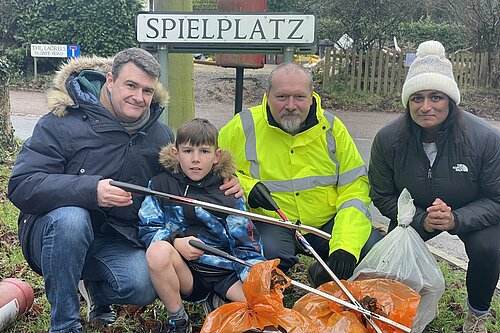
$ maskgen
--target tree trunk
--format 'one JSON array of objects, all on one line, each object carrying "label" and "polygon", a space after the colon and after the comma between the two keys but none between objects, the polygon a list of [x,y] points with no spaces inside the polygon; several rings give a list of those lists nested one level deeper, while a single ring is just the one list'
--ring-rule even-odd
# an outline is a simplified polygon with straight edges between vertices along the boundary
[{"label": "tree trunk", "polygon": [[17,146],[15,138],[10,116],[10,103],[8,87],[9,83],[9,75],[7,65],[1,58],[0,61],[0,163],[5,163],[12,160],[12,156],[17,150]]}]

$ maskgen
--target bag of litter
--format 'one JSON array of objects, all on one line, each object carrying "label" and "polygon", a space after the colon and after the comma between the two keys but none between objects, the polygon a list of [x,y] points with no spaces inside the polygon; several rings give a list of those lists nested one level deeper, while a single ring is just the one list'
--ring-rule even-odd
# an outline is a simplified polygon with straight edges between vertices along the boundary
[{"label": "bag of litter", "polygon": [[[409,287],[402,283],[394,280],[378,278],[359,281],[343,282],[345,286],[364,308],[407,327],[411,327],[419,305],[420,295]],[[313,320],[319,320],[324,324],[328,333],[374,333],[375,331],[371,325],[366,322],[362,314],[353,310],[348,310],[339,304],[312,293],[308,293],[294,304],[293,309]],[[317,289],[326,293],[349,302],[348,298],[335,282],[329,282],[322,285]],[[374,323],[385,333],[404,333],[400,329],[374,318]]]},{"label": "bag of litter", "polygon": [[421,333],[427,325],[436,317],[438,302],[444,291],[445,285],[443,275],[434,257],[418,234],[410,225],[416,210],[410,192],[405,188],[398,199],[398,226],[372,247],[370,251],[355,269],[353,276],[350,280],[361,280],[373,278],[386,278],[400,281],[420,294],[421,298],[417,313],[412,328],[412,332]]},{"label": "bag of litter", "polygon": [[282,271],[278,269],[279,259],[258,262],[251,268],[247,278],[243,284],[243,291],[247,302],[234,302],[223,305],[212,312],[206,318],[200,333],[217,333],[254,332],[267,332],[271,327],[279,332],[298,333],[309,333],[322,331],[323,327],[320,322],[315,322],[295,311],[284,307],[283,302],[283,290],[291,284],[289,279]]}]

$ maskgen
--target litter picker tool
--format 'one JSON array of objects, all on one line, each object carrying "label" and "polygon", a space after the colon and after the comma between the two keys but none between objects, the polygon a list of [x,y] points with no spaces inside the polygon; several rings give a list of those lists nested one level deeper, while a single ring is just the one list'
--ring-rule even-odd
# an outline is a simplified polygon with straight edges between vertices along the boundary
[{"label": "litter picker tool", "polygon": [[115,186],[132,193],[155,196],[168,199],[191,206],[199,206],[203,208],[224,213],[238,215],[253,220],[277,225],[296,230],[307,232],[328,240],[331,238],[331,235],[321,230],[311,227],[293,223],[289,221],[285,221],[278,219],[240,210],[206,202],[185,197],[153,190],[146,187],[119,181],[113,181],[110,181],[110,185]]},{"label": "litter picker tool", "polygon": [[[334,273],[326,263],[306,239],[300,232],[296,230],[295,233],[298,240],[307,251],[314,256],[314,257],[321,265],[349,299],[353,304],[359,307],[362,307],[358,301]],[[285,215],[265,187],[265,185],[261,183],[257,183],[254,188],[254,189],[258,191],[262,198],[266,200],[273,208],[280,217],[285,221],[291,223],[291,222]],[[373,320],[367,315],[363,313],[363,315],[366,320],[373,328],[377,333],[383,333]]]},{"label": "litter picker tool", "polygon": [[[362,314],[381,321],[399,329],[405,332],[411,332],[411,329],[392,320],[362,307],[351,303],[326,293],[308,286],[295,280],[290,280],[292,285],[330,300],[352,310],[356,311]],[[211,254],[239,263],[248,267],[252,267],[253,265],[226,252],[196,240],[188,240],[190,245]]]}]

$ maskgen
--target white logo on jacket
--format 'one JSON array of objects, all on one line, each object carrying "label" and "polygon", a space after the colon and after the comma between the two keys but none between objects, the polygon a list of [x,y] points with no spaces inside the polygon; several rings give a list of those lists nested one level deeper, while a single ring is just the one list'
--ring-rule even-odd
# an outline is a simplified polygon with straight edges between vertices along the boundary
[{"label": "white logo on jacket", "polygon": [[453,166],[452,167],[453,170],[457,172],[467,172],[469,171],[467,166],[465,164],[457,163],[457,165]]}]

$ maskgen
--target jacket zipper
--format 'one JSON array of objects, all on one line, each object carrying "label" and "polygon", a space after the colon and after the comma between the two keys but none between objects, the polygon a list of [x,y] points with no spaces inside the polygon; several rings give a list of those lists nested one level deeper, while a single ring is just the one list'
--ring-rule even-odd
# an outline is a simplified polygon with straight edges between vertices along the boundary
[{"label": "jacket zipper", "polygon": [[188,188],[189,190],[189,185],[186,185],[186,186],[183,196],[186,197],[187,196]]},{"label": "jacket zipper", "polygon": [[428,170],[427,176],[429,180],[430,179],[432,178],[432,171],[430,167]]}]

